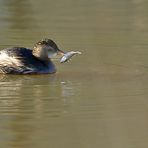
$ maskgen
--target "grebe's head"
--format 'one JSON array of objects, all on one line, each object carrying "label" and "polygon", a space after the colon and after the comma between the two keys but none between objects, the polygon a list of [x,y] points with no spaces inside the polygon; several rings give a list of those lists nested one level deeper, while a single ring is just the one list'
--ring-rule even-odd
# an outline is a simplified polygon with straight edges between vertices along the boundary
[{"label": "grebe's head", "polygon": [[58,48],[58,47],[55,42],[50,39],[44,39],[36,43],[33,49],[33,55],[41,60],[47,61],[48,60],[51,58],[53,58],[57,55],[59,55],[63,56],[64,54],[64,52]]}]

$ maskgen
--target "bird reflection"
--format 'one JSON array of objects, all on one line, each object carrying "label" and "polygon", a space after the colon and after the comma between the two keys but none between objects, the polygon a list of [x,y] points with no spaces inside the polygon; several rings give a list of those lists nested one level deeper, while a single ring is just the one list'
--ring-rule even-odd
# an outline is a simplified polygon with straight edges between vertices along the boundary
[{"label": "bird reflection", "polygon": [[[0,75],[0,94],[1,92],[0,101],[0,107],[4,107],[5,105],[5,110],[9,109],[9,112],[11,108],[11,113],[19,113],[20,108],[24,110],[22,111],[34,111],[40,113],[47,111],[51,112],[50,111],[49,109],[54,109],[54,110],[58,107],[62,106],[65,102],[67,97],[72,97],[70,96],[74,95],[72,85],[71,83],[61,83],[59,78],[55,75],[28,75],[24,76],[18,75]],[[0,109],[0,113],[5,111]],[[54,108],[54,104],[55,105],[55,109]],[[19,107],[24,107],[22,108]]]},{"label": "bird reflection", "polygon": [[[11,143],[11,147],[27,147],[26,143],[27,144],[29,140],[29,136],[31,136],[36,129],[32,126],[32,122],[35,120],[39,120],[45,117],[46,116],[49,118],[57,118],[61,116],[67,112],[67,106],[70,106],[71,102],[69,98],[71,98],[73,94],[72,91],[72,84],[70,83],[65,82],[64,84],[61,83],[61,79],[56,75],[24,75],[26,76],[18,75],[0,75],[0,116],[6,116],[11,117],[6,123],[9,128],[9,132],[11,131],[14,135],[15,138],[9,143]],[[0,129],[1,131],[1,127],[0,125]]]}]

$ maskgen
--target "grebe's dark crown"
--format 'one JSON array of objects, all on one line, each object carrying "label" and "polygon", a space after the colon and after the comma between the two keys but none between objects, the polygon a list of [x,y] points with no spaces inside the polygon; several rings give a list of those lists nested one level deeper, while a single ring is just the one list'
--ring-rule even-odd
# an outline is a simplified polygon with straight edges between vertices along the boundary
[{"label": "grebe's dark crown", "polygon": [[40,45],[45,45],[50,46],[55,49],[58,49],[58,47],[54,41],[50,39],[46,38],[44,39],[40,40],[42,41],[37,42],[35,46]]}]

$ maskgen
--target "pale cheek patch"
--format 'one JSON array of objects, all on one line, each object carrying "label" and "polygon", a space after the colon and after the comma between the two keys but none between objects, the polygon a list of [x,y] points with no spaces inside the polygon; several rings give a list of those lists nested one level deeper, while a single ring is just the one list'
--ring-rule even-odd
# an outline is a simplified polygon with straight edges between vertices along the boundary
[{"label": "pale cheek patch", "polygon": [[58,53],[48,53],[48,58],[53,58],[58,55],[56,54]]}]

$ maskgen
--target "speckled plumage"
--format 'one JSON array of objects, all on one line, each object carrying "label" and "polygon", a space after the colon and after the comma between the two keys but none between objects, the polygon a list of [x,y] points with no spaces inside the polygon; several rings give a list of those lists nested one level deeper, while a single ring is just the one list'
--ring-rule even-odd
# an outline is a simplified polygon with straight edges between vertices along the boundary
[{"label": "speckled plumage", "polygon": [[56,72],[54,64],[49,60],[50,61],[44,61],[40,60],[33,55],[31,49],[29,49],[22,47],[15,47],[11,48],[8,48],[0,51],[0,73],[11,74],[37,74],[48,73],[52,73]]}]

